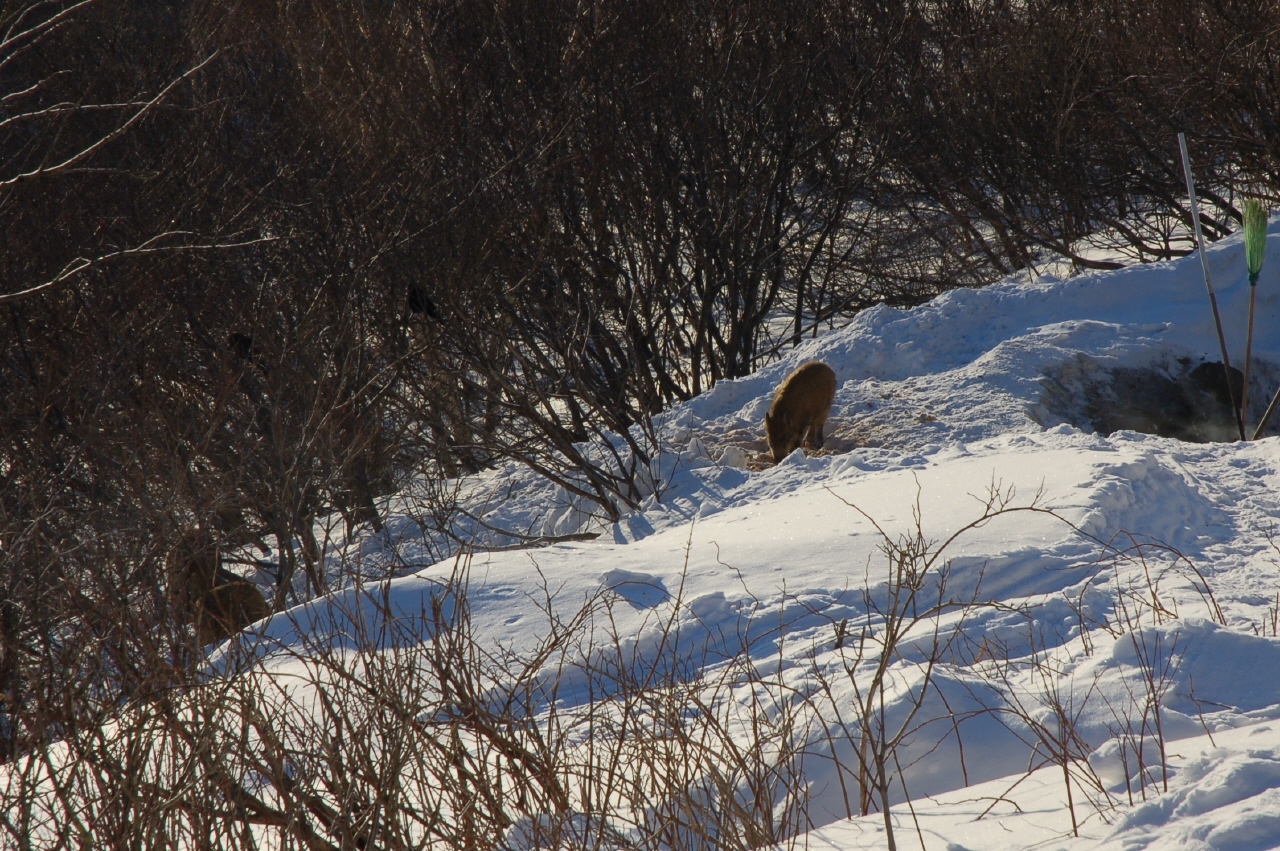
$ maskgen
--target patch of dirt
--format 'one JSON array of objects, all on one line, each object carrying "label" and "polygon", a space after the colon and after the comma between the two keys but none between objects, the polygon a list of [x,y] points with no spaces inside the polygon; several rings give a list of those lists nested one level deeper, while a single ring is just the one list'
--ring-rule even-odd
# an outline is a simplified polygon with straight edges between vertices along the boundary
[{"label": "patch of dirt", "polygon": [[[758,429],[737,429],[716,435],[705,434],[700,436],[715,458],[722,463],[755,472],[774,466],[762,423]],[[874,434],[869,432],[865,421],[860,422],[834,417],[828,420],[822,449],[804,448],[809,457],[818,457],[843,454],[855,449],[886,446],[886,441],[877,439]]]},{"label": "patch of dirt", "polygon": [[734,429],[719,435],[703,435],[702,439],[710,447],[715,458],[722,463],[754,472],[758,472],[774,465],[764,432],[763,422],[758,429]]}]

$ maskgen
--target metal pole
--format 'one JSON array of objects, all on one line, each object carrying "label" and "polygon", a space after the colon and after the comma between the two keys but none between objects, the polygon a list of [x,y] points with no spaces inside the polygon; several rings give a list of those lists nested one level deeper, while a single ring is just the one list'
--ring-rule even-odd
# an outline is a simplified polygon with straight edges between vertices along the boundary
[{"label": "metal pole", "polygon": [[1205,244],[1200,221],[1198,203],[1195,193],[1194,184],[1186,140],[1184,132],[1178,132],[1178,138],[1190,204],[1191,214],[1204,277],[1219,340],[1229,401],[1236,419],[1240,440],[1247,440],[1242,413],[1236,403],[1232,384],[1230,363],[1205,248]]}]

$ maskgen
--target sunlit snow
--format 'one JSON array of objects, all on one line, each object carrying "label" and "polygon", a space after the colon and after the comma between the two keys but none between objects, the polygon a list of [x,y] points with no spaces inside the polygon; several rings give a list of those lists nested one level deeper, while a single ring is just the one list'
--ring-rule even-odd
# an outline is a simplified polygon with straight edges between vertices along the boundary
[{"label": "sunlit snow", "polygon": [[[950,594],[1000,605],[976,609],[961,624],[971,647],[1052,658],[1056,680],[1048,685],[1016,672],[1001,685],[979,680],[961,663],[938,668],[925,714],[936,719],[903,745],[903,782],[894,789],[898,847],[940,849],[1260,849],[1280,847],[1280,640],[1275,636],[1280,587],[1280,550],[1272,543],[1280,516],[1280,438],[1195,444],[1127,430],[1099,436],[1071,392],[1109,369],[1128,368],[1175,376],[1220,357],[1199,261],[1196,257],[1103,273],[952,291],[914,310],[872,309],[747,379],[728,381],[664,415],[659,426],[669,445],[654,473],[658,492],[614,525],[522,469],[505,467],[462,482],[465,506],[491,526],[537,537],[599,531],[595,540],[495,551],[515,539],[479,534],[469,561],[467,599],[478,636],[515,648],[538,641],[547,603],[568,614],[602,589],[613,596],[612,625],[641,651],[673,615],[680,619],[681,652],[707,666],[740,650],[781,666],[800,690],[815,670],[836,670],[836,629],[867,620],[866,598],[886,577],[881,530],[892,538],[912,532],[917,510],[925,537],[939,544],[979,517],[993,491],[1020,509],[962,533],[947,549]],[[388,565],[395,579],[337,590],[331,597],[279,615],[259,631],[266,670],[287,672],[305,635],[328,631],[339,646],[353,616],[366,636],[387,609],[412,624],[459,564],[430,533],[407,496],[391,500],[386,532],[332,542],[333,551]],[[1039,759],[1017,727],[973,708],[1017,698],[1032,708],[1050,686],[1069,710],[1111,799],[1101,807],[1076,798],[1080,837],[1073,837],[1061,770],[1052,765],[1024,775]],[[824,451],[765,463],[762,420],[776,385],[790,370],[809,360],[823,360],[837,371],[838,389]],[[1137,783],[1117,735],[1120,703],[1133,698],[1144,652],[1164,659],[1161,716],[1169,753],[1168,783]],[[811,849],[884,847],[882,816],[853,817],[831,761],[814,760],[807,778],[814,829],[796,842]],[[1254,423],[1280,380],[1280,228],[1274,225],[1258,294],[1253,376]],[[1242,242],[1232,236],[1208,251],[1234,364],[1243,359],[1247,285]],[[1135,630],[1123,630],[1125,595],[1154,589],[1161,603]],[[985,654],[974,648],[966,662],[980,667]]]}]

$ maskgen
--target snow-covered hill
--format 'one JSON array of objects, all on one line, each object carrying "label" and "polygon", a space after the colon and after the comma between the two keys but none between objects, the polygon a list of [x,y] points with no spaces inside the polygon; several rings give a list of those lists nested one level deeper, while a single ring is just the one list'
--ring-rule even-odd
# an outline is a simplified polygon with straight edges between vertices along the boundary
[{"label": "snow-covered hill", "polygon": [[[1220,357],[1198,258],[1105,273],[954,291],[914,310],[873,309],[749,378],[727,382],[665,415],[660,428],[669,445],[644,508],[611,525],[521,468],[505,468],[459,483],[463,506],[490,527],[536,536],[600,531],[598,539],[519,550],[484,549],[513,539],[486,532],[465,564],[467,602],[477,640],[516,655],[545,639],[549,613],[569,618],[590,599],[609,603],[585,625],[587,635],[625,645],[640,661],[668,653],[705,673],[742,658],[803,698],[810,723],[797,735],[808,830],[794,842],[809,848],[884,847],[882,816],[858,816],[856,735],[832,735],[832,725],[849,724],[886,624],[891,562],[922,531],[926,558],[952,537],[921,586],[919,602],[944,604],[901,640],[884,694],[890,725],[921,704],[899,748],[890,788],[898,847],[938,849],[1259,849],[1280,847],[1280,542],[1280,438],[1199,444],[1103,426],[1149,422],[1179,429],[1212,407],[1212,388],[1194,368]],[[277,617],[261,630],[264,669],[283,676],[320,631],[335,645],[355,619],[369,636],[389,613],[415,623],[459,569],[457,558],[431,565],[443,547],[407,494],[392,500],[385,533],[332,543],[332,556],[386,565],[401,574],[384,585],[359,585]],[[766,463],[761,422],[775,387],[796,365],[816,358],[836,369],[838,389],[824,451]],[[1258,294],[1252,393],[1254,423],[1280,380],[1280,237],[1275,226]],[[1248,290],[1241,242],[1230,237],[1208,252],[1234,364],[1242,362]],[[567,706],[591,696],[569,660],[545,675],[564,678],[556,693]],[[1230,437],[1230,425],[1207,418],[1196,433]]]}]

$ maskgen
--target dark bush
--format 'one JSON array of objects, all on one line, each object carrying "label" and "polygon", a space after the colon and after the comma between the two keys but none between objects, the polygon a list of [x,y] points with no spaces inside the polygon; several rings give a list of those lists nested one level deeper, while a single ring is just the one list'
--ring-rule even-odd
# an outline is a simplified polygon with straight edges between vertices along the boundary
[{"label": "dark bush", "polygon": [[407,3],[27,0],[0,11],[0,470],[0,759],[73,731],[124,700],[184,681],[193,649],[189,622],[171,605],[165,556],[188,529],[207,530],[224,554],[268,573],[278,607],[330,585],[315,518],[340,513],[350,525],[381,526],[376,500],[414,475],[455,476],[513,460],[529,465],[614,520],[645,497],[658,444],[654,415],[724,379],[747,375],[820,327],[873,304],[914,305],[952,286],[979,285],[1058,256],[1095,267],[1080,241],[1103,234],[1133,258],[1171,257],[1190,250],[1175,133],[1189,132],[1211,238],[1231,230],[1239,186],[1277,187],[1280,11],[1270,2],[1161,1],[848,3],[516,0]]}]

